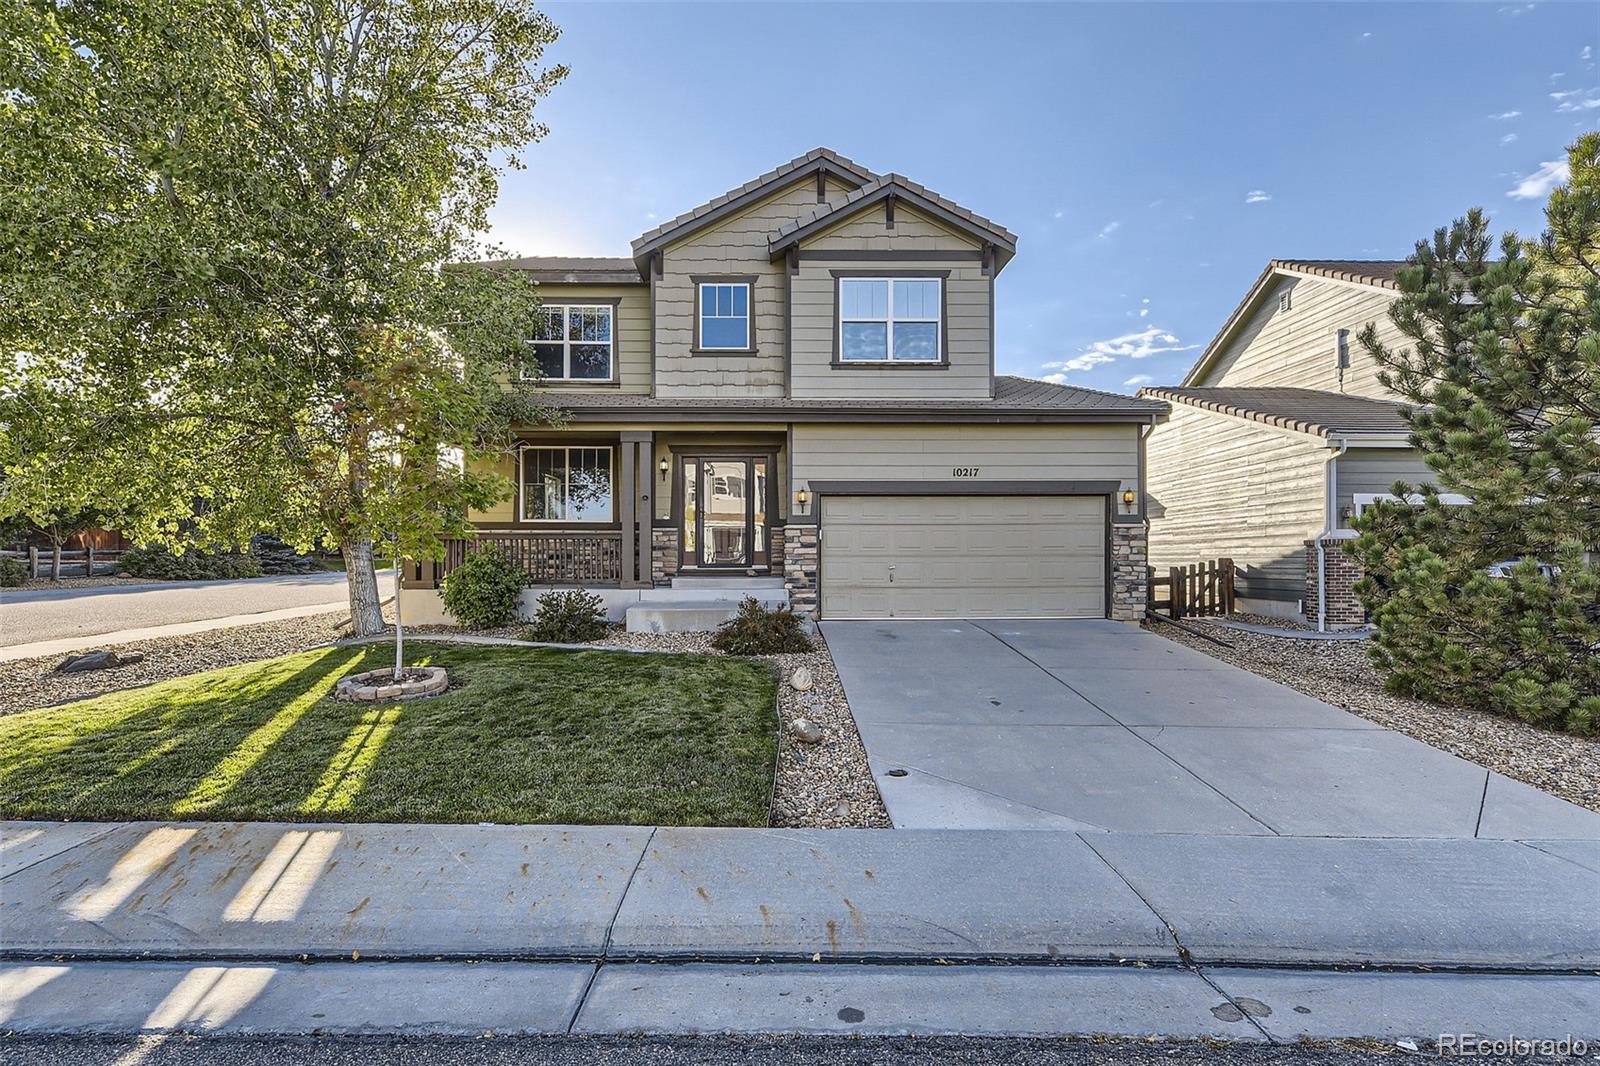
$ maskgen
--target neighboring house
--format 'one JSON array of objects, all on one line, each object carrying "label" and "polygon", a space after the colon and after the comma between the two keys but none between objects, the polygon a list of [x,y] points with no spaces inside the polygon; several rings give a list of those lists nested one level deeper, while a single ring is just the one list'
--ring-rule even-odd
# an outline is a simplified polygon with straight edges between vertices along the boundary
[{"label": "neighboring house", "polygon": [[1365,616],[1350,587],[1360,574],[1354,562],[1337,549],[1351,535],[1350,518],[1401,480],[1412,484],[1437,480],[1408,442],[1403,403],[1378,381],[1379,365],[1356,338],[1367,324],[1376,322],[1381,340],[1400,348],[1406,343],[1386,315],[1395,297],[1397,261],[1271,261],[1178,388],[1147,388],[1139,395],[1171,404],[1150,434],[1147,447],[1151,564],[1159,569],[1223,556],[1234,560],[1241,609],[1336,627],[1361,624]]},{"label": "neighboring house", "polygon": [[[1146,599],[1140,434],[1166,406],[1153,401],[995,374],[994,283],[1017,249],[1007,229],[901,176],[874,173],[826,149],[816,149],[651,230],[634,241],[628,258],[523,258],[506,263],[538,281],[546,319],[533,347],[545,374],[540,386],[568,417],[562,429],[526,427],[517,459],[502,469],[517,485],[516,497],[492,513],[474,514],[478,542],[503,542],[543,586],[581,585],[596,590],[636,628],[679,628],[707,618],[695,605],[712,600],[723,613],[741,594],[782,601],[823,618],[1045,616],[1140,617]],[[432,589],[471,546],[456,541],[443,561],[408,573],[407,616],[439,611]]]}]

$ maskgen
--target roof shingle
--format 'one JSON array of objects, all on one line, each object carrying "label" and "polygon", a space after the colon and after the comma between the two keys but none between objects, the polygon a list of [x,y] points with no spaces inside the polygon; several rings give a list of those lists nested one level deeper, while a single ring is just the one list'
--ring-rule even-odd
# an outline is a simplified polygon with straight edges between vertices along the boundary
[{"label": "roof shingle", "polygon": [[1139,395],[1183,404],[1323,437],[1362,436],[1406,436],[1411,428],[1405,418],[1406,406],[1399,403],[1310,389],[1283,387],[1155,387],[1142,389]]}]

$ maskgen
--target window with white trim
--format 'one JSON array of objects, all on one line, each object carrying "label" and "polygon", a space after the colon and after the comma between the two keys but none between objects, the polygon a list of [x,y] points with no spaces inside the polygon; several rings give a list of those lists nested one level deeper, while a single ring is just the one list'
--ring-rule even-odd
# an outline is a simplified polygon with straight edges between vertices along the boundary
[{"label": "window with white trim", "polygon": [[839,360],[853,362],[942,362],[942,278],[903,278],[883,277],[879,278],[842,278],[838,279]]},{"label": "window with white trim", "polygon": [[554,381],[610,381],[613,376],[614,354],[614,307],[609,304],[545,304],[541,305],[533,339],[534,359],[543,379]]},{"label": "window with white trim", "polygon": [[611,522],[613,515],[613,449],[609,447],[575,447],[526,445],[520,451],[520,520],[527,522],[575,522],[598,523]]},{"label": "window with white trim", "polygon": [[698,284],[699,348],[703,350],[747,351],[752,347],[750,313],[751,285],[745,282],[703,282]]}]

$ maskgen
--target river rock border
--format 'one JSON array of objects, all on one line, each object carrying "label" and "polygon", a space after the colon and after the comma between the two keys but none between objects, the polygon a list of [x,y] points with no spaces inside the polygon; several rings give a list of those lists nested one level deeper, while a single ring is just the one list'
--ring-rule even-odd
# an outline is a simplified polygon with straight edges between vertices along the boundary
[{"label": "river rock border", "polygon": [[337,683],[335,695],[339,698],[354,701],[373,701],[393,699],[411,699],[436,695],[447,691],[449,680],[445,668],[436,666],[426,667],[410,667],[406,670],[413,673],[420,670],[425,676],[394,683],[392,668],[382,668],[345,677]]}]

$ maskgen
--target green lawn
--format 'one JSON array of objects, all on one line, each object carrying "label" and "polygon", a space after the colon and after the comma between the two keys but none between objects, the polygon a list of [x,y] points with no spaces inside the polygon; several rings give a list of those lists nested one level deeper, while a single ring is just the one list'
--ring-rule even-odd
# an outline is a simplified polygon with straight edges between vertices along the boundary
[{"label": "green lawn", "polygon": [[330,821],[558,823],[765,826],[776,746],[775,679],[767,665],[740,659],[417,643],[407,644],[409,662],[444,665],[459,688],[436,698],[384,704],[354,704],[328,698],[341,676],[393,662],[392,645],[324,649],[205,673],[56,707],[0,717],[0,817],[94,819],[244,819]]}]

